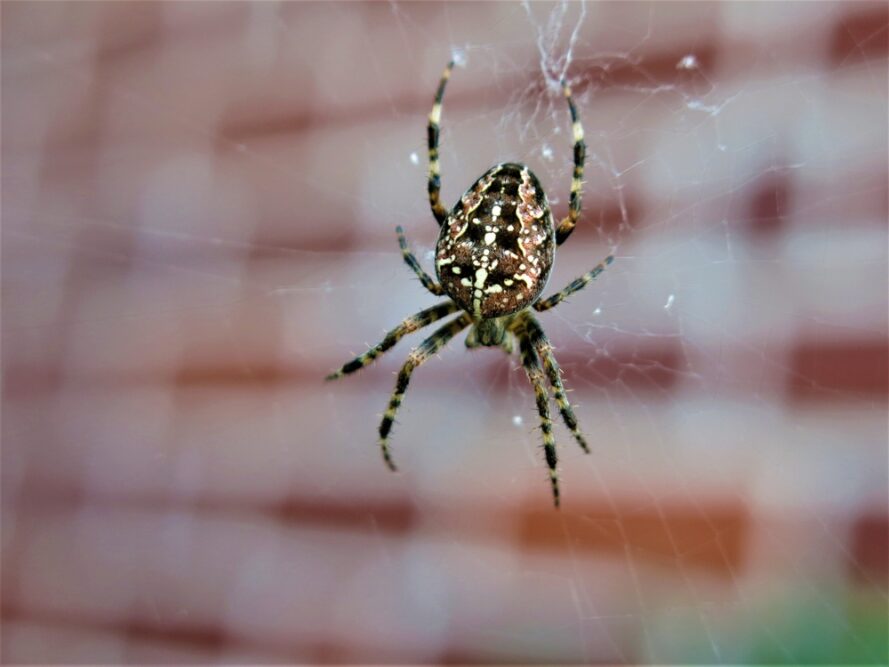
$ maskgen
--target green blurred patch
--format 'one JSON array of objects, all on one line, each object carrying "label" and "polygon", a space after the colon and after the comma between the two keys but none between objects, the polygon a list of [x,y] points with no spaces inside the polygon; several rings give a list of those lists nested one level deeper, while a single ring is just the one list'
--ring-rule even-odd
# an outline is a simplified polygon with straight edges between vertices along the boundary
[{"label": "green blurred patch", "polygon": [[819,595],[811,593],[780,601],[772,609],[764,611],[763,620],[770,627],[774,640],[751,642],[749,660],[754,663],[851,664],[887,664],[887,624],[889,620],[886,600],[876,593],[852,590],[845,595]]},{"label": "green blurred patch", "polygon": [[654,625],[649,661],[691,664],[797,664],[868,665],[889,664],[889,615],[885,591],[846,588],[821,583],[810,587],[775,590],[753,600],[708,605],[704,603],[696,609],[686,609],[683,613],[665,612]]}]

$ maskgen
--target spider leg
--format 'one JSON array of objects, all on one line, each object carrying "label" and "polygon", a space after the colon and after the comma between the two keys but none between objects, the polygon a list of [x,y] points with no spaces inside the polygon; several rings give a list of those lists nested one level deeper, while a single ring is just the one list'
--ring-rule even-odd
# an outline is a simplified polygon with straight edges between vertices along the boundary
[{"label": "spider leg", "polygon": [[573,154],[574,160],[574,166],[570,197],[568,216],[561,221],[556,230],[556,241],[558,246],[564,243],[573,231],[581,211],[581,193],[586,149],[584,141],[584,132],[568,84],[563,79],[562,84],[562,90],[568,104],[571,117],[574,142]]},{"label": "spider leg", "polygon": [[420,280],[424,287],[434,295],[439,296],[444,294],[443,288],[438,284],[423,270],[418,261],[409,248],[402,227],[398,226],[396,230],[398,236],[398,240],[404,260]]},{"label": "spider leg", "polygon": [[614,259],[614,255],[610,255],[593,269],[573,281],[561,291],[554,295],[534,303],[533,307],[536,311],[541,312],[551,309],[557,305],[569,296],[585,287],[602,273],[608,265],[612,263]]},{"label": "spider leg", "polygon": [[440,170],[438,149],[439,139],[441,108],[442,100],[446,86],[455,62],[451,60],[445,68],[436,93],[433,106],[428,118],[427,136],[429,160],[428,185],[429,202],[434,216],[440,227],[447,218],[447,213],[440,200]]},{"label": "spider leg", "polygon": [[470,315],[464,313],[437,330],[412,351],[398,374],[396,386],[379,427],[380,445],[384,461],[391,470],[395,471],[396,467],[391,457],[388,440],[397,410],[401,403],[408,386],[412,372],[423,363],[447,344],[454,336],[471,323]]},{"label": "spider leg", "polygon": [[539,323],[532,315],[526,314],[526,330],[531,343],[542,360],[544,369],[553,388],[555,398],[564,422],[584,452],[591,453],[588,445],[581,431],[572,407],[567,399],[565,388],[562,382],[560,368],[555,358],[551,344]]},{"label": "spider leg", "polygon": [[550,478],[555,507],[559,508],[560,500],[559,483],[557,469],[557,457],[549,409],[549,396],[543,371],[540,365],[540,360],[526,329],[522,325],[516,333],[519,342],[523,366],[534,389],[537,408],[540,417],[546,461],[549,468]]},{"label": "spider leg", "polygon": [[422,328],[458,310],[459,306],[453,302],[448,301],[419,312],[407,318],[400,324],[388,332],[381,342],[363,354],[342,366],[339,370],[326,376],[325,380],[333,380],[354,372],[370,364],[379,356],[393,347],[401,338]]}]

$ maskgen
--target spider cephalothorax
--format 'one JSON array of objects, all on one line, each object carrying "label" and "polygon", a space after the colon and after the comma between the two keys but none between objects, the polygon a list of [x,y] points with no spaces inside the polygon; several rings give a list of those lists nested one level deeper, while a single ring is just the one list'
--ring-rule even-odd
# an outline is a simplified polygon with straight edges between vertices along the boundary
[{"label": "spider cephalothorax", "polygon": [[503,163],[489,169],[464,194],[449,214],[440,202],[440,182],[438,156],[439,125],[442,97],[454,63],[448,64],[437,90],[428,125],[429,172],[428,187],[430,205],[441,230],[436,249],[436,272],[439,284],[427,275],[409,249],[401,227],[396,228],[403,258],[430,293],[451,299],[407,318],[378,344],[326,378],[335,379],[368,365],[405,336],[457,311],[464,311],[423,341],[411,354],[399,373],[395,389],[379,428],[380,444],[385,462],[395,471],[388,444],[391,428],[414,369],[443,347],[454,336],[471,324],[466,347],[499,346],[511,355],[514,339],[518,342],[524,368],[534,388],[555,505],[559,505],[557,459],[549,409],[549,384],[565,424],[583,449],[590,452],[565,393],[551,345],[530,309],[540,312],[548,310],[595,279],[613,259],[612,255],[555,295],[539,300],[551,271],[556,247],[569,238],[579,216],[585,147],[582,128],[567,83],[561,86],[571,114],[574,140],[574,166],[568,215],[556,226],[545,194],[537,177],[523,164]]}]

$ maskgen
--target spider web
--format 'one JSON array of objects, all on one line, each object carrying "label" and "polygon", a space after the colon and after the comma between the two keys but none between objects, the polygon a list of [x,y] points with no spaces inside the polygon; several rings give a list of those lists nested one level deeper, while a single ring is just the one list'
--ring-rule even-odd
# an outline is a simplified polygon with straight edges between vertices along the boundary
[{"label": "spider web", "polygon": [[[596,499],[574,516],[526,518],[524,527],[545,555],[522,564],[515,581],[544,577],[560,592],[552,595],[576,612],[577,628],[539,627],[528,644],[549,646],[541,659],[669,662],[832,661],[885,660],[885,646],[848,607],[842,579],[862,580],[883,608],[886,588],[864,573],[849,547],[861,518],[885,501],[885,402],[871,392],[861,365],[841,374],[826,369],[832,353],[855,365],[841,350],[885,338],[886,241],[880,205],[838,235],[835,188],[816,185],[847,178],[857,198],[884,191],[849,162],[885,164],[884,103],[873,106],[875,124],[859,135],[877,138],[875,153],[849,134],[855,121],[825,107],[825,94],[847,75],[863,77],[865,90],[882,91],[884,66],[848,57],[833,71],[818,70],[771,22],[783,10],[734,6],[725,16],[708,6],[692,25],[672,24],[666,9],[525,3],[528,37],[537,47],[536,63],[499,41],[464,43],[452,32],[456,60],[490,83],[477,92],[479,108],[462,115],[445,107],[444,190],[458,172],[466,184],[490,162],[516,158],[543,172],[551,200],[564,209],[570,141],[557,83],[567,76],[576,92],[589,139],[584,224],[593,230],[560,249],[556,289],[613,249],[619,259],[603,278],[544,323],[582,401],[585,428],[596,444],[590,459],[571,451],[570,439],[561,435],[565,494],[588,493]],[[539,465],[539,437],[521,373],[511,373],[491,384],[479,384],[475,363],[459,386],[494,425],[485,430],[512,445],[520,441],[532,463]],[[778,23],[816,25],[846,18],[825,7],[780,16]],[[731,25],[726,50],[699,35],[721,19]],[[842,424],[853,414],[870,415],[872,429],[851,435]],[[494,156],[471,150],[493,126]],[[485,463],[506,470],[517,464],[505,450]],[[886,29],[877,26],[852,42],[859,51]],[[837,276],[853,265],[862,272],[838,289]],[[398,11],[408,33],[415,29],[408,13]],[[434,485],[438,459],[421,485]],[[621,640],[628,631],[636,638],[630,653]],[[788,524],[805,535],[786,542]],[[506,436],[508,405],[514,431]],[[831,562],[817,564],[812,549]],[[872,361],[885,366],[883,350]],[[854,314],[840,304],[855,301]]]},{"label": "spider web", "polygon": [[[119,30],[54,35],[52,9],[4,16],[4,448],[4,659],[8,662],[398,662],[877,663],[886,662],[887,422],[887,20],[885,4],[648,3],[394,4],[265,4],[216,7],[167,2],[159,9],[75,5],[64,18],[74,32],[90,21]],[[464,350],[461,336],[414,374],[390,442],[401,473],[389,476],[375,449],[375,426],[415,335],[361,373],[325,386],[319,378],[408,315],[434,303],[400,261],[393,228],[402,225],[419,259],[430,272],[437,230],[426,200],[425,118],[440,71],[450,57],[457,61],[444,102],[441,139],[442,195],[446,206],[496,161],[524,161],[541,178],[558,219],[567,211],[573,139],[559,81],[569,80],[585,128],[587,152],[582,220],[557,257],[548,295],[613,253],[617,260],[594,283],[539,319],[553,343],[592,453],[586,457],[557,424],[563,509],[552,510],[533,395],[518,361],[497,350]],[[65,99],[75,120],[63,123],[51,110]]]}]

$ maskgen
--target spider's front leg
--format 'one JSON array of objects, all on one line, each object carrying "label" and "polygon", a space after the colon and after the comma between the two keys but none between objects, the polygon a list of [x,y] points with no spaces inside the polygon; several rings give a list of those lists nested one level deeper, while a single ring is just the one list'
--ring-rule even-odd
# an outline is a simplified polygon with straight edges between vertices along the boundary
[{"label": "spider's front leg", "polygon": [[379,427],[380,445],[384,461],[393,472],[397,469],[392,459],[388,444],[388,440],[397,410],[401,403],[408,386],[412,372],[434,354],[442,348],[458,333],[471,323],[469,315],[465,313],[458,317],[437,330],[410,353],[409,358],[403,366],[398,375],[396,386]]},{"label": "spider's front leg", "polygon": [[549,408],[549,396],[543,371],[540,365],[540,361],[525,327],[521,325],[516,332],[520,347],[523,366],[534,389],[537,408],[540,418],[546,460],[549,470],[551,484],[555,507],[559,508],[560,502],[559,480],[557,470],[557,457]]},{"label": "spider's front leg", "polygon": [[553,388],[555,398],[564,422],[584,452],[590,453],[589,447],[581,431],[575,414],[566,396],[566,391],[561,379],[561,372],[553,352],[552,346],[539,323],[530,313],[525,313],[525,330],[531,344],[543,362],[544,369]]},{"label": "spider's front leg", "polygon": [[453,302],[448,301],[419,312],[407,318],[395,328],[389,331],[381,342],[363,354],[348,362],[338,370],[328,375],[325,380],[333,380],[354,372],[372,363],[376,358],[390,349],[403,337],[424,327],[458,310],[459,306]]}]

